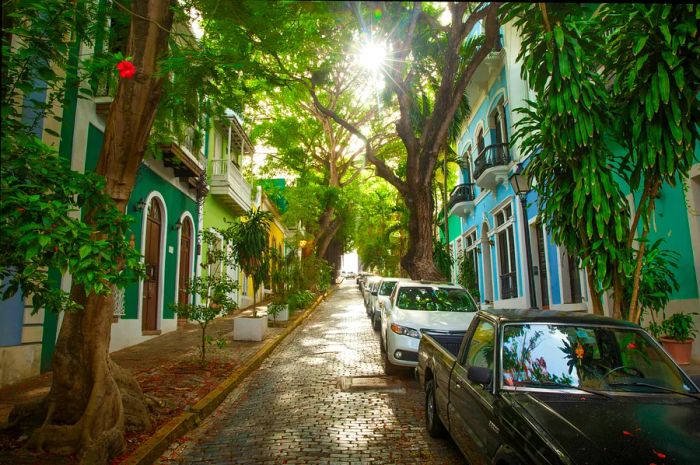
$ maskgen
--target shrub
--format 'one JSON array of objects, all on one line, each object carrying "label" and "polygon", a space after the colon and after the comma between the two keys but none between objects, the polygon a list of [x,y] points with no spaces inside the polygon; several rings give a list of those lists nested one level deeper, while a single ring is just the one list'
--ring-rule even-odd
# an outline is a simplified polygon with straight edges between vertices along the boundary
[{"label": "shrub", "polygon": [[307,290],[302,291],[290,295],[288,302],[290,311],[293,310],[302,309],[307,307],[313,302],[315,297],[313,293]]}]

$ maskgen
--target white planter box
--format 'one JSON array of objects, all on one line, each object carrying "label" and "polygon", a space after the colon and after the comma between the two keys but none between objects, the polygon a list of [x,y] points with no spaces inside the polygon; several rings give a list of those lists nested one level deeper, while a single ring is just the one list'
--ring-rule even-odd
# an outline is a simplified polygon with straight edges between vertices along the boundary
[{"label": "white planter box", "polygon": [[265,336],[267,328],[267,320],[263,315],[255,318],[245,316],[235,317],[234,320],[233,339],[236,341],[262,341]]},{"label": "white planter box", "polygon": [[272,317],[274,316],[270,314],[268,314],[268,320],[271,321],[288,321],[289,317],[289,309],[288,305],[285,305],[281,311],[277,314],[276,318]]}]

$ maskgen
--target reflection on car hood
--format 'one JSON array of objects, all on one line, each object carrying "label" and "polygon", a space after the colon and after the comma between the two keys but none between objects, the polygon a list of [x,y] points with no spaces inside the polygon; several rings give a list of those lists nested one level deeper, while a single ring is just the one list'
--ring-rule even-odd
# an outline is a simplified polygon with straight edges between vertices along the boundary
[{"label": "reflection on car hood", "polygon": [[392,321],[398,324],[410,327],[417,330],[430,329],[452,331],[466,331],[472,320],[476,314],[475,312],[453,312],[431,311],[423,311],[396,309],[392,311]]},{"label": "reflection on car hood", "polygon": [[673,394],[614,395],[611,400],[593,395],[579,395],[519,392],[505,394],[513,403],[514,409],[540,427],[554,444],[577,464],[611,464],[622,465],[655,464],[700,464],[700,401]]}]

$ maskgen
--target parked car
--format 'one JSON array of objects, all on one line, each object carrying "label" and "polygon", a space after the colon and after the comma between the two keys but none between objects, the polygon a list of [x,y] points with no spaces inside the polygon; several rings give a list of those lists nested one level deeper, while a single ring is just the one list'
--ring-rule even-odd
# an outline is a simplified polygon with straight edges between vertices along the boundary
[{"label": "parked car", "polygon": [[391,304],[390,297],[398,282],[412,282],[412,280],[408,278],[401,278],[385,277],[378,283],[377,296],[373,299],[371,307],[367,309],[367,313],[371,320],[374,331],[379,331],[381,328],[381,313],[382,309],[390,307]]},{"label": "parked car", "polygon": [[465,288],[456,285],[444,283],[398,282],[390,298],[389,305],[385,307],[382,313],[380,336],[386,374],[396,374],[401,367],[416,367],[418,363],[418,344],[423,333],[434,332],[447,333],[466,330],[478,308],[474,300]]},{"label": "parked car", "polygon": [[697,386],[643,329],[631,323],[583,313],[533,310],[491,310],[478,312],[465,335],[425,335],[420,342],[418,375],[425,392],[425,423],[430,436],[439,436],[447,430],[471,464],[520,464],[615,465],[649,464],[696,464],[700,458],[700,395]]},{"label": "parked car", "polygon": [[372,309],[375,301],[378,295],[378,291],[380,283],[381,283],[382,277],[377,277],[373,280],[367,285],[368,292],[367,293],[367,298],[365,302],[365,307],[367,314]]},{"label": "parked car", "polygon": [[369,298],[369,289],[374,282],[379,280],[382,276],[369,275],[371,276],[367,276],[362,284],[361,290],[362,292],[362,298],[365,303],[365,309],[367,309],[368,302]]},{"label": "parked car", "polygon": [[357,282],[360,290],[362,293],[364,290],[364,285],[365,285],[368,278],[372,276],[372,274],[370,273],[362,273],[358,278]]}]

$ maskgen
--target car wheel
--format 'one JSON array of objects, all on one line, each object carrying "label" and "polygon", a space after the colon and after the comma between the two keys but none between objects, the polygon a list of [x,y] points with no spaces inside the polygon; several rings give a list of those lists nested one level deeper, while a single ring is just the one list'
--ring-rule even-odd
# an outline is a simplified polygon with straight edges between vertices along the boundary
[{"label": "car wheel", "polygon": [[380,349],[381,353],[385,353],[386,351],[385,346],[385,342],[384,338],[380,335]]},{"label": "car wheel", "polygon": [[387,350],[384,350],[384,362],[385,374],[391,376],[396,375],[398,374],[400,369],[389,361]]},{"label": "car wheel", "polygon": [[435,395],[435,384],[433,378],[426,383],[425,396],[425,417],[426,429],[431,437],[442,437],[445,435],[446,431],[442,422],[439,417]]},{"label": "car wheel", "polygon": [[381,327],[381,318],[379,313],[375,312],[373,316],[372,325],[374,330],[376,331],[380,331]]}]

